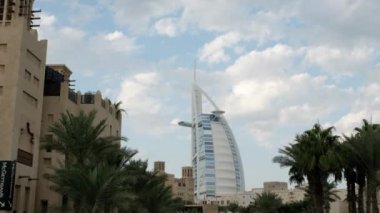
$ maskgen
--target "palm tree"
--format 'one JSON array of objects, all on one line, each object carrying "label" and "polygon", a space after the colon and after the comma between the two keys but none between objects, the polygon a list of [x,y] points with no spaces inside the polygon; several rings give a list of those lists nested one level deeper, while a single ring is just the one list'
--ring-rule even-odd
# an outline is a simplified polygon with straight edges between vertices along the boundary
[{"label": "palm tree", "polygon": [[160,175],[154,172],[143,171],[144,173],[137,181],[134,185],[133,189],[137,196],[137,200],[134,202],[134,206],[127,212],[138,213],[142,212],[153,213],[167,213],[176,212],[179,208],[183,207],[183,203],[177,199],[173,199],[171,188],[165,184],[166,179],[166,175]]},{"label": "palm tree", "polygon": [[122,101],[120,101],[116,103],[115,102],[114,107],[116,111],[116,118],[119,119],[120,119],[120,117],[122,112],[126,112],[126,110],[121,108],[120,107],[122,103]]},{"label": "palm tree", "polygon": [[310,200],[308,199],[303,199],[305,200],[297,201],[295,202],[282,204],[282,205],[279,210],[279,213],[313,213],[312,204]]},{"label": "palm tree", "polygon": [[355,152],[353,148],[352,148],[357,141],[355,135],[351,135],[350,137],[344,135],[344,140],[341,146],[342,147],[341,152],[342,157],[344,162],[343,165],[343,173],[346,181],[347,191],[348,213],[357,213],[357,207],[356,202],[358,199],[359,208],[359,212],[364,213],[364,208],[362,212],[361,212],[360,208],[363,207],[363,203],[360,204],[360,200],[362,203],[362,194],[356,195],[356,184],[358,181],[358,172],[360,169],[359,161],[358,163]]},{"label": "palm tree", "polygon": [[282,205],[282,199],[276,194],[269,192],[264,192],[260,194],[256,194],[256,197],[252,208],[254,213],[277,213]]},{"label": "palm tree", "polygon": [[[370,124],[367,120],[363,119],[363,125],[359,128],[355,128],[357,140],[357,143],[353,143],[353,148],[362,166],[362,171],[361,172],[365,174],[367,180],[366,185],[366,211],[367,213],[371,212],[372,207],[372,213],[379,213],[379,209],[377,203],[377,198],[376,194],[378,186],[376,179],[377,179],[377,173],[380,169],[380,129],[378,124]],[[360,183],[363,184],[363,179],[360,179]]]},{"label": "palm tree", "polygon": [[96,111],[92,111],[87,113],[81,110],[77,116],[68,111],[64,114],[62,113],[59,121],[54,123],[49,128],[49,132],[53,133],[53,137],[46,136],[41,139],[41,148],[54,150],[65,155],[65,166],[69,166],[73,164],[77,164],[81,165],[89,163],[95,160],[99,160],[99,157],[108,156],[106,153],[112,151],[119,146],[119,141],[126,140],[126,138],[113,136],[101,137],[102,133],[106,127],[106,120],[104,119],[95,125],[94,123],[96,115]]},{"label": "palm tree", "polygon": [[53,137],[44,137],[41,142],[41,148],[54,150],[65,155],[65,163],[60,165],[62,167],[53,169],[53,174],[46,177],[55,184],[52,188],[67,198],[74,200],[74,210],[77,212],[97,212],[101,209],[109,209],[112,205],[121,209],[126,207],[118,203],[131,196],[128,191],[126,166],[131,159],[137,152],[129,149],[120,149],[119,141],[127,139],[113,136],[101,137],[106,126],[106,122],[103,118],[98,124],[94,124],[96,111],[92,111],[88,113],[81,111],[77,116],[67,111],[65,114],[61,114],[59,121],[51,125],[49,130],[53,135]]},{"label": "palm tree", "polygon": [[336,181],[340,180],[341,176],[341,170],[342,158],[336,153],[339,153],[339,137],[333,134],[333,127],[323,129],[319,124],[315,124],[311,129],[306,131],[302,134],[296,136],[295,143],[284,147],[285,148],[278,151],[281,155],[274,157],[273,161],[280,164],[281,167],[289,167],[290,182],[303,183],[306,177],[308,182],[314,207],[316,213],[323,213],[326,206],[326,201],[327,199],[324,186],[329,181],[327,181],[330,176],[334,176]]},{"label": "palm tree", "polygon": [[135,195],[131,192],[129,182],[127,169],[124,169],[115,167],[103,162],[91,168],[70,167],[66,168],[54,169],[54,173],[47,178],[54,184],[53,189],[62,194],[65,194],[67,197],[75,202],[75,210],[79,213],[88,213],[109,212],[111,208],[127,209],[135,197]]}]

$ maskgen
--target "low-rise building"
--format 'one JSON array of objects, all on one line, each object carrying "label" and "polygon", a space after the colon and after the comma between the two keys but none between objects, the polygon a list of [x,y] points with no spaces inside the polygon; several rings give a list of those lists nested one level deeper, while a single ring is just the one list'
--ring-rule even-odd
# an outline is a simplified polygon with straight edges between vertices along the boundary
[{"label": "low-rise building", "polygon": [[[212,198],[208,197],[208,198],[204,200],[199,200],[195,203],[212,204],[222,206],[227,206],[234,203],[240,206],[245,207],[249,206],[250,204],[254,202],[258,194],[265,192],[269,192],[273,193],[277,195],[281,198],[283,203],[290,203],[304,200],[305,196],[305,191],[303,187],[288,188],[288,183],[284,182],[278,182],[275,181],[271,182],[264,182],[264,188],[254,188],[250,191],[241,192],[233,194],[228,194]],[[346,200],[345,202],[346,194],[346,189],[337,189],[336,192],[340,199],[330,204],[330,213],[344,213],[348,211],[347,209],[348,207]]]},{"label": "low-rise building", "polygon": [[[62,113],[70,112],[75,115],[82,111],[87,113],[93,110],[97,112],[95,119],[95,125],[103,119],[106,119],[107,128],[103,131],[102,136],[116,136],[120,137],[121,127],[121,117],[120,110],[108,99],[104,99],[99,91],[95,93],[88,92],[83,94],[76,92],[70,88],[70,77],[72,73],[70,69],[65,65],[46,65],[45,76],[42,119],[41,120],[41,136],[53,137],[49,131],[49,126],[58,121]],[[36,196],[36,203],[35,208],[39,210],[62,206],[66,201],[62,196],[51,189],[52,184],[43,176],[52,172],[52,168],[60,167],[60,163],[64,162],[64,155],[50,150],[40,150],[39,158],[38,179],[39,179]]]},{"label": "low-rise building", "polygon": [[174,197],[176,197],[180,198],[185,201],[192,203],[194,202],[194,183],[192,167],[182,167],[182,177],[178,178],[175,177],[175,175],[171,174],[165,172],[165,162],[161,161],[157,161],[155,162],[154,163],[154,171],[162,175],[166,175],[167,179],[166,181],[166,185],[171,187],[172,193]]}]

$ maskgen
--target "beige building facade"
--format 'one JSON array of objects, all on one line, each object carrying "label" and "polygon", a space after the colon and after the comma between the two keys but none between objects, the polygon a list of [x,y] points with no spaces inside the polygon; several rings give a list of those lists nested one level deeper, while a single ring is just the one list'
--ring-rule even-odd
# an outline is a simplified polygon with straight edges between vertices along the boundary
[{"label": "beige building facade", "polygon": [[47,46],[47,41],[38,39],[37,31],[32,28],[32,10],[33,0],[1,0],[0,3],[0,141],[1,145],[0,152],[0,160],[12,160],[17,161],[16,170],[13,209],[17,212],[33,212],[35,201],[35,196],[37,184],[37,179],[40,134],[42,110],[43,106],[43,89],[44,75]]},{"label": "beige building facade", "polygon": [[[72,73],[70,69],[64,65],[46,65],[46,73],[43,106],[43,110],[41,122],[41,135],[46,136],[52,136],[48,130],[50,125],[59,120],[61,114],[67,111],[74,114],[78,114],[80,111],[89,112],[93,110],[98,111],[94,123],[99,123],[102,119],[106,119],[107,128],[104,131],[102,136],[116,136],[120,137],[121,129],[121,111],[108,99],[104,99],[99,91],[95,93],[87,93],[83,94],[73,91],[70,87],[70,77]],[[61,207],[65,201],[62,196],[51,190],[52,184],[44,178],[44,175],[52,172],[52,168],[56,168],[60,166],[60,163],[64,162],[64,157],[62,154],[49,150],[40,150],[38,174],[38,183],[35,208],[38,210],[52,209]]]},{"label": "beige building facade", "polygon": [[176,178],[173,174],[169,174],[165,172],[165,162],[161,161],[158,161],[154,162],[154,171],[162,175],[166,175],[167,179],[166,181],[166,185],[171,187],[172,193],[174,197],[176,197],[180,198],[185,201],[192,203],[194,202],[194,183],[193,172],[192,167],[188,166],[186,167],[182,167],[182,177],[180,178]]},{"label": "beige building facade", "polygon": [[103,134],[120,136],[121,128],[121,117],[120,110],[110,101],[102,97],[101,92],[81,94],[70,89],[69,82],[71,71],[64,65],[46,65],[47,40],[38,40],[37,30],[33,29],[33,21],[39,11],[33,11],[34,0],[0,0],[0,161],[16,161],[15,184],[13,198],[13,206],[11,211],[0,210],[0,212],[22,212],[33,213],[36,209],[47,208],[51,206],[60,206],[63,198],[50,189],[51,184],[42,175],[51,172],[51,166],[58,166],[59,160],[63,160],[62,156],[49,150],[40,150],[40,141],[41,137],[48,134],[48,126],[59,119],[60,114],[69,111],[75,114],[82,110],[86,112],[93,110],[98,110],[96,121],[107,118],[107,129]]}]

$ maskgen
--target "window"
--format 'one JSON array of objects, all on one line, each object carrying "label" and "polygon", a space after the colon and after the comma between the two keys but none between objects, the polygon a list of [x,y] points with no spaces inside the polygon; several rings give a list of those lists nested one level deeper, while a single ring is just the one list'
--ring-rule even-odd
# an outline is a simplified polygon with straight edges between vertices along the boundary
[{"label": "window", "polygon": [[2,86],[0,86],[0,96],[4,95],[3,94],[4,87]]},{"label": "window", "polygon": [[3,43],[0,43],[0,52],[6,52],[7,50],[7,44]]},{"label": "window", "polygon": [[48,213],[48,201],[46,200],[41,200],[41,213]]},{"label": "window", "polygon": [[38,78],[36,77],[34,77],[33,80],[33,84],[37,86],[38,88],[39,86],[39,82],[40,82]]},{"label": "window", "polygon": [[[52,140],[53,139],[53,135],[49,134],[44,136],[46,137],[47,140]],[[46,152],[51,152],[52,151],[50,147],[46,147]]]},{"label": "window", "polygon": [[16,185],[15,188],[15,192],[13,198],[13,208],[14,212],[17,212],[17,208],[20,196],[20,185]]},{"label": "window", "polygon": [[25,187],[25,193],[24,208],[24,212],[26,212],[30,209],[29,207],[30,191],[30,187]]},{"label": "window", "polygon": [[54,121],[54,115],[52,114],[48,114],[48,115],[47,119],[49,123],[55,122]]},{"label": "window", "polygon": [[51,165],[52,161],[52,159],[50,158],[43,158],[43,161],[45,165]]},{"label": "window", "polygon": [[25,70],[24,77],[26,80],[30,81],[31,79],[31,72],[30,72],[27,70]]}]

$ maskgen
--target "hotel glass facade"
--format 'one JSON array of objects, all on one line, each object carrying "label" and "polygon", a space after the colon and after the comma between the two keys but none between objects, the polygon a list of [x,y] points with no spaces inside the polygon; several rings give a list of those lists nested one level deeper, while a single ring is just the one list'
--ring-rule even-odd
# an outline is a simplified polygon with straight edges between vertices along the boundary
[{"label": "hotel glass facade", "polygon": [[[194,83],[192,93],[192,122],[180,122],[179,125],[191,127],[192,131],[192,160],[194,183],[194,193],[197,201],[208,199],[208,197],[213,197],[240,192],[245,190],[244,175],[241,158],[239,152],[234,136],[224,116],[224,112],[220,110],[213,101],[198,85]],[[205,97],[214,107],[215,111],[208,113],[202,113],[202,98]]]}]

